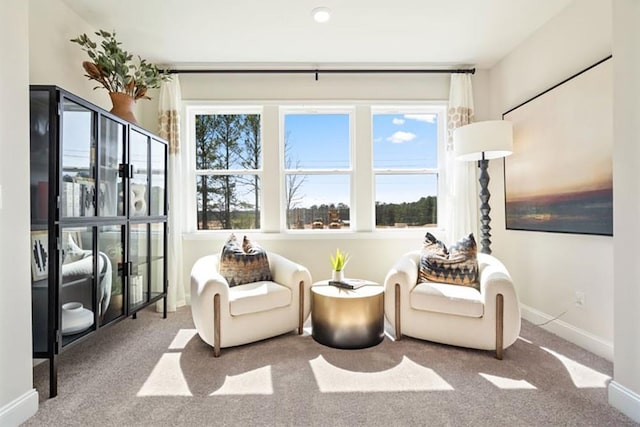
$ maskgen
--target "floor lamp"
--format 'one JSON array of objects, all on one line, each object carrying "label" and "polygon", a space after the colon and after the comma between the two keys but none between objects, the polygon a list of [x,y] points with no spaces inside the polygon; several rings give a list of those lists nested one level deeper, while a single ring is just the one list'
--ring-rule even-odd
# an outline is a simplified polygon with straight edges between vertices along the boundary
[{"label": "floor lamp", "polygon": [[495,120],[474,123],[460,127],[454,130],[454,152],[457,160],[468,161],[478,160],[480,189],[479,197],[481,202],[480,209],[481,216],[480,221],[480,236],[481,252],[491,254],[490,243],[490,207],[489,203],[490,193],[488,187],[490,178],[487,170],[488,166],[488,160],[507,156],[511,154],[513,145],[512,128],[512,123],[508,121]]}]

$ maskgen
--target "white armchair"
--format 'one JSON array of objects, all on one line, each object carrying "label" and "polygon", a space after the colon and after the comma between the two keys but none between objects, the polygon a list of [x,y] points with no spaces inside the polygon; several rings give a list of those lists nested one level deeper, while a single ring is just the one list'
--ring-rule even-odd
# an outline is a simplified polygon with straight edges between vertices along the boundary
[{"label": "white armchair", "polygon": [[521,323],[519,302],[510,276],[504,265],[496,258],[490,255],[478,253],[480,290],[470,287],[440,283],[417,283],[421,252],[417,250],[403,255],[387,274],[385,281],[385,313],[389,322],[395,329],[396,340],[401,339],[402,335],[445,344],[485,350],[495,350],[497,359],[502,359],[504,350],[516,341],[519,335]]},{"label": "white armchair", "polygon": [[256,282],[230,287],[225,279],[219,272],[220,254],[201,257],[194,265],[191,272],[191,304],[193,320],[197,331],[202,340],[213,347],[215,357],[220,356],[220,349],[249,343],[287,333],[297,328],[299,334],[303,334],[303,324],[310,313],[310,297],[311,277],[308,269],[275,253],[267,253],[273,281]]}]

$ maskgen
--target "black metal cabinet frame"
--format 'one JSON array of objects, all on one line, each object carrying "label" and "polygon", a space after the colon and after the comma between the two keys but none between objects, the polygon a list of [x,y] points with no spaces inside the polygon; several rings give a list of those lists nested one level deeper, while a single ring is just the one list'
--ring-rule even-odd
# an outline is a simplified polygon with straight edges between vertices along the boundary
[{"label": "black metal cabinet frame", "polygon": [[[127,122],[57,86],[31,85],[30,89],[31,173],[30,196],[31,202],[33,357],[49,359],[50,388],[49,397],[57,396],[57,356],[67,348],[86,339],[102,329],[130,316],[135,318],[138,311],[160,300],[164,300],[163,318],[167,317],[167,154],[167,143],[146,130]],[[137,171],[138,177],[146,175],[147,187],[142,203],[148,210],[133,217],[131,185],[135,173],[131,156],[132,134],[137,142],[146,141],[146,166]],[[73,310],[83,315],[84,324],[80,323],[63,333],[63,317]],[[132,233],[146,235],[142,249],[148,256],[144,261],[135,258]],[[132,302],[132,283],[142,287],[141,298]],[[64,312],[62,307],[72,294],[75,299],[87,302],[88,308],[79,303],[69,303]],[[139,274],[133,279],[133,263],[138,262]],[[80,120],[64,113],[76,109]],[[89,141],[89,150],[74,145]],[[72,262],[82,263],[82,267],[69,268]],[[161,152],[152,160],[152,149]],[[65,169],[67,160],[73,164]],[[65,269],[72,272],[64,277]],[[152,201],[155,208],[151,216]]]}]

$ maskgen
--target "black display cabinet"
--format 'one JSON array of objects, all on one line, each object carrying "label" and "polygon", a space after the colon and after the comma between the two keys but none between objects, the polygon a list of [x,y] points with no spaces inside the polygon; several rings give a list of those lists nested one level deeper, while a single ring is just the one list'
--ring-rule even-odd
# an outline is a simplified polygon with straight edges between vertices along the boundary
[{"label": "black display cabinet", "polygon": [[101,329],[127,317],[135,317],[137,311],[161,299],[164,303],[163,318],[167,313],[167,265],[167,142],[56,86],[30,86],[30,172],[33,357],[49,359],[50,397],[57,396],[57,356],[68,347],[89,337]]}]

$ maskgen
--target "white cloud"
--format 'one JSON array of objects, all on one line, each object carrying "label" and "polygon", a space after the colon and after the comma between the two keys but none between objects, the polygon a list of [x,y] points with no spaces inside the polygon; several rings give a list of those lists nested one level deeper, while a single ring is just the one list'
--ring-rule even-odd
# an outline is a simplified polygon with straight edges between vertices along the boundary
[{"label": "white cloud", "polygon": [[405,119],[421,121],[422,122],[435,123],[436,118],[436,114],[405,114],[404,117]]},{"label": "white cloud", "polygon": [[396,132],[391,136],[385,139],[390,142],[399,144],[401,143],[408,142],[416,138],[416,135],[410,132],[407,132],[400,131]]},{"label": "white cloud", "polygon": [[401,125],[405,123],[405,120],[403,119],[397,118],[393,118],[392,123],[395,125]]},{"label": "white cloud", "polygon": [[375,138],[374,141],[374,143],[378,143],[382,141],[382,138]]}]

